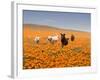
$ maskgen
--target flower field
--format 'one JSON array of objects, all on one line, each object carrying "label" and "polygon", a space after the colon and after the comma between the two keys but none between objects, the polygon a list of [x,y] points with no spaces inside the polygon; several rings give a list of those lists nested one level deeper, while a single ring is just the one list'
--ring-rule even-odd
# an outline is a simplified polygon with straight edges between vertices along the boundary
[{"label": "flower field", "polygon": [[[33,69],[50,68],[56,68],[71,67],[75,67],[90,66],[91,64],[91,36],[89,32],[85,32],[70,30],[59,29],[46,26],[40,25],[24,25],[23,34],[23,69]],[[69,38],[69,42],[68,45],[64,46],[62,49],[61,44],[60,38],[61,39],[60,33],[65,33],[67,38]],[[53,44],[50,43],[47,39],[48,36],[52,34],[57,35],[59,35],[59,40]],[[40,40],[38,44],[34,42],[34,38],[37,36],[41,37],[40,38]],[[76,35],[75,36],[75,40],[73,41],[70,40],[71,33],[72,34]]]}]

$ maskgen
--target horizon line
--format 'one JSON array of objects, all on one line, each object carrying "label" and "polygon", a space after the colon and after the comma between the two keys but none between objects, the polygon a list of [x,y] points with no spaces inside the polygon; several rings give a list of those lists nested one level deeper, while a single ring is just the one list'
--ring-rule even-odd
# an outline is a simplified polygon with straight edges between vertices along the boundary
[{"label": "horizon line", "polygon": [[69,28],[65,28],[63,25],[61,28],[56,26],[44,24],[37,24],[27,23],[23,23],[23,25],[34,25],[47,26],[53,28],[62,29],[67,30],[67,29],[75,31],[87,32],[91,33],[91,29],[90,31],[82,30],[75,29]]}]

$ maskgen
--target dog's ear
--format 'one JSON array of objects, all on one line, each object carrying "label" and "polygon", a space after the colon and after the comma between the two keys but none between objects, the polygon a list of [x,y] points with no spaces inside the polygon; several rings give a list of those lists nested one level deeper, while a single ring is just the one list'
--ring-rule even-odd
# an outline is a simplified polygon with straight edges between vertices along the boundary
[{"label": "dog's ear", "polygon": [[69,40],[69,38],[66,39]]},{"label": "dog's ear", "polygon": [[67,35],[65,33],[62,34]]}]

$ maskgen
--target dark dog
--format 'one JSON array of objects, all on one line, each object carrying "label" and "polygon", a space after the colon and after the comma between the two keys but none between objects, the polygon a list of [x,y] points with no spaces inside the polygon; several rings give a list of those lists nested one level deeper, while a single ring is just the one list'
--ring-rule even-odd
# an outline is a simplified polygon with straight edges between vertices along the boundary
[{"label": "dark dog", "polygon": [[75,39],[75,37],[72,33],[71,37],[71,41],[74,41]]},{"label": "dark dog", "polygon": [[65,33],[62,34],[61,32],[61,38],[62,48],[66,45],[68,45],[68,41],[70,39],[65,37]]}]

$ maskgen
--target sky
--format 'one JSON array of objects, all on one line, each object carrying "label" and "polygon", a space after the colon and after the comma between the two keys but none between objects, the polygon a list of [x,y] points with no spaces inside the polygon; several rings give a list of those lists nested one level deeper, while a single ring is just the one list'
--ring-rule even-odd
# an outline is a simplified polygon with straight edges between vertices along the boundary
[{"label": "sky", "polygon": [[89,32],[91,31],[91,14],[89,13],[82,13],[68,12],[61,12],[47,11],[38,11],[28,10],[24,10],[23,13],[23,23],[26,24],[36,24],[43,25],[47,25],[59,28],[68,29],[77,30]]}]

